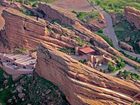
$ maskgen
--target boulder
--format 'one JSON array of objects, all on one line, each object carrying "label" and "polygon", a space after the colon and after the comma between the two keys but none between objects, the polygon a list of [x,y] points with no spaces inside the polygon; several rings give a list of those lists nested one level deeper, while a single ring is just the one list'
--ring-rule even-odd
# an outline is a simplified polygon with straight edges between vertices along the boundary
[{"label": "boulder", "polygon": [[119,44],[119,45],[121,48],[131,52],[134,52],[134,50],[132,46],[124,42],[120,41]]}]

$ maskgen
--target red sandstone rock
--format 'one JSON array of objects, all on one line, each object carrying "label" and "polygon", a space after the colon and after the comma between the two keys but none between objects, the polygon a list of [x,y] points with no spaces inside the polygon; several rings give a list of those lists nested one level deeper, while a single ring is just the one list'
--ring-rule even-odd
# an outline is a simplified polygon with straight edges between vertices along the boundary
[{"label": "red sandstone rock", "polygon": [[[77,36],[88,41],[92,40],[95,44],[98,47],[102,48],[108,52],[116,56],[122,57],[125,61],[134,66],[135,65],[139,67],[140,67],[140,64],[133,61],[124,56],[116,50],[109,45],[104,39],[89,30],[83,26],[78,22],[77,21],[73,27],[75,28],[71,30],[63,27],[57,24],[52,24],[48,22],[46,23],[41,19],[40,18],[38,22],[35,17],[33,17],[27,16],[16,10],[9,8],[3,12],[3,16],[5,20],[6,23],[5,24],[6,35],[9,47],[12,50],[17,47],[22,47],[26,48],[30,50],[35,49],[38,44],[42,42],[43,43],[53,46],[54,48],[65,47],[75,47],[76,43],[76,41],[74,40]],[[53,31],[55,30],[56,32]]]},{"label": "red sandstone rock", "polygon": [[60,88],[62,92],[66,95],[67,100],[69,101],[71,105],[128,105],[132,104],[136,99],[140,101],[139,97],[134,99],[134,96],[138,93],[140,93],[140,84],[136,83],[136,84],[122,80],[119,79],[99,72],[95,70],[76,61],[69,56],[63,53],[53,49],[51,47],[47,46],[40,46],[38,50],[38,52],[37,57],[38,55],[37,63],[36,72],[42,77],[52,82]]},{"label": "red sandstone rock", "polygon": [[132,7],[126,7],[124,11],[125,11],[125,16],[128,21],[133,24],[134,24],[137,29],[140,29],[140,17],[139,19],[140,15],[140,10],[138,10]]},{"label": "red sandstone rock", "polygon": [[[68,37],[66,41],[63,37],[63,41],[60,41],[62,33],[63,34],[64,34],[63,31],[65,29],[60,29],[62,28],[54,25],[50,25],[53,31],[54,30],[57,32],[52,33],[47,29],[45,21],[44,21],[41,19],[40,18],[37,22],[36,18],[27,16],[18,11],[14,9],[8,8],[10,9],[4,10],[3,15],[3,16],[5,20],[5,28],[7,39],[11,50],[17,47],[22,47],[32,50],[36,48],[36,47],[39,43],[44,41],[46,43],[52,43],[56,44],[57,47],[58,45],[64,47],[62,46],[72,47],[71,42],[71,41]],[[51,37],[49,37],[49,34],[51,34]],[[59,30],[61,31],[58,31]]]},{"label": "red sandstone rock", "polygon": [[119,46],[124,49],[128,51],[134,52],[134,50],[132,46],[124,42],[119,42]]}]

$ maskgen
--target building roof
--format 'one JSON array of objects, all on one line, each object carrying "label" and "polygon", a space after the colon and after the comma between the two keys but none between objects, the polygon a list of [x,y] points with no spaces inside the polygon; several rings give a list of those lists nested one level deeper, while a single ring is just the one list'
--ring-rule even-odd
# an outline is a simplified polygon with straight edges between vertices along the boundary
[{"label": "building roof", "polygon": [[90,47],[83,47],[85,48],[81,48],[78,50],[84,53],[87,54],[95,52],[95,50]]}]

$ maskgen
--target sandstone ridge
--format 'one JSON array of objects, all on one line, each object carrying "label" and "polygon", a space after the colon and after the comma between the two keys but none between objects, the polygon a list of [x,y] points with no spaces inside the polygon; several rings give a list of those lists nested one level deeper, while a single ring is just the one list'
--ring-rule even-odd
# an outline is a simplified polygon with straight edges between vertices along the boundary
[{"label": "sandstone ridge", "polygon": [[36,72],[41,76],[46,79],[51,81],[58,86],[63,92],[66,96],[71,105],[129,105],[133,103],[135,101],[140,99],[139,97],[135,98],[133,97],[140,92],[140,84],[138,83],[133,83],[115,78],[99,72],[96,70],[86,66],[73,59],[69,56],[50,47],[45,45],[41,45],[38,49],[38,55],[37,64],[36,68],[37,68]]},{"label": "sandstone ridge", "polygon": [[131,65],[134,66],[140,67],[140,64],[136,62],[131,60],[124,56],[119,52],[113,48],[102,38],[98,35],[92,32],[80,24],[81,23],[76,22],[73,29],[72,30],[62,26],[58,24],[53,24],[48,21],[44,21],[44,20],[39,18],[39,20],[35,17],[25,15],[22,13],[14,9],[10,8],[4,10],[2,14],[3,18],[4,16],[5,24],[5,37],[7,41],[8,49],[13,50],[16,48],[25,48],[30,50],[34,50],[39,43],[42,42],[55,48],[66,47],[74,47],[78,44],[77,43],[74,39],[77,37],[79,37],[83,39],[88,42],[90,41],[94,42],[92,44],[97,47],[102,49],[104,53],[107,52],[113,54],[114,56],[118,56],[121,57],[127,62]]},{"label": "sandstone ridge", "polygon": [[140,10],[135,9],[137,8],[129,7],[129,6],[125,8],[125,16],[128,21],[133,24],[134,24],[137,29],[140,29],[140,23],[139,18],[140,20],[139,16],[140,18]]}]

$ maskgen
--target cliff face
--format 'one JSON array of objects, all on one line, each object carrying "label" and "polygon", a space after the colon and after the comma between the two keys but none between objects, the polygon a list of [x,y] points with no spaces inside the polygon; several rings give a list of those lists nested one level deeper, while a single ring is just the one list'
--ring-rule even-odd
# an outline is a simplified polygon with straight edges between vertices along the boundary
[{"label": "cliff face", "polygon": [[99,72],[94,69],[88,67],[74,60],[69,56],[63,53],[53,49],[51,47],[47,46],[47,48],[41,45],[38,50],[38,54],[37,55],[38,57],[37,62],[36,71],[39,75],[48,80],[49,80],[58,86],[63,92],[66,96],[67,100],[69,101],[71,105],[128,105],[132,104],[135,100],[139,100],[140,102],[140,97],[133,97],[137,94],[140,93],[140,84],[134,83],[129,82],[115,78]]},{"label": "cliff face", "polygon": [[78,20],[74,14],[69,11],[66,10],[62,8],[60,8],[56,6],[44,4],[39,4],[39,5],[38,9],[44,13],[45,17],[47,20],[54,21],[54,20],[58,21],[58,19],[64,24],[68,23],[66,24],[71,25],[75,24],[75,21]]},{"label": "cliff face", "polygon": [[9,9],[4,10],[2,14],[5,20],[5,34],[7,34],[3,37],[6,38],[8,47],[11,50],[13,50],[18,47],[21,48],[26,48],[30,50],[34,50],[39,43],[42,42],[55,48],[64,47],[75,47],[77,44],[76,40],[75,42],[75,37],[79,37],[87,41],[87,42],[92,41],[95,46],[102,48],[112,54],[116,56],[116,55],[123,58],[124,60],[133,66],[140,66],[140,64],[133,61],[123,56],[123,55],[113,48],[109,46],[109,44],[102,38],[89,30],[83,26],[78,22],[75,23],[74,28],[75,29],[68,29],[57,24],[52,24],[39,18],[38,22],[37,19],[34,17],[27,16],[20,12],[14,9],[9,8]]},{"label": "cliff face", "polygon": [[133,24],[134,24],[137,29],[140,29],[140,20],[139,22],[140,18],[140,10],[138,10],[132,7],[126,7],[125,10],[125,16],[128,21]]},{"label": "cliff face", "polygon": [[17,47],[22,47],[23,49],[23,47],[31,49],[36,47],[35,46],[37,45],[37,38],[40,39],[38,38],[45,35],[45,22],[41,21],[38,21],[34,19],[30,19],[30,18],[24,15],[18,11],[10,8],[11,9],[4,10],[2,16],[4,17],[5,21],[5,28],[7,39],[11,50],[12,49],[13,49]]},{"label": "cliff face", "polygon": [[[67,38],[63,35],[61,34],[65,32],[65,33],[69,34],[69,32],[65,29],[57,25],[50,24],[46,24],[46,22],[41,19],[37,20],[36,19],[35,17],[31,17],[27,16],[20,12],[14,9],[9,8],[9,9],[3,11],[2,17],[3,16],[5,20],[5,35],[10,49],[13,50],[13,49],[18,47],[19,48],[26,48],[31,50],[35,49],[37,45],[41,42],[43,42],[47,44],[51,45],[55,47],[65,47],[63,46],[71,47],[74,45],[74,41],[70,38],[69,37]],[[53,31],[48,31],[51,30]]]}]

